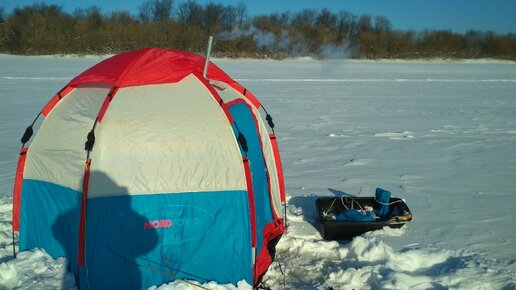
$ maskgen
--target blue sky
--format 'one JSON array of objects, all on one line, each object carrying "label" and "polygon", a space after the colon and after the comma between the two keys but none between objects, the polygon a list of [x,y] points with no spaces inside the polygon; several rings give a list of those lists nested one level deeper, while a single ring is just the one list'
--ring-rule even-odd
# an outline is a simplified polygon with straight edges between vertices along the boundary
[{"label": "blue sky", "polygon": [[[461,33],[471,29],[486,31],[493,31],[500,34],[511,33],[516,33],[516,0],[332,0],[260,0],[256,1],[230,0],[197,0],[198,3],[203,4],[210,2],[221,3],[227,5],[236,5],[241,2],[245,3],[250,15],[267,14],[287,11],[296,12],[306,8],[314,8],[318,9],[327,8],[335,12],[344,9],[356,15],[367,14],[372,16],[381,15],[386,17],[391,21],[393,28],[405,30],[412,29],[420,31],[426,28],[442,30],[450,30]],[[56,4],[61,6],[67,11],[72,12],[76,7],[84,8],[94,5],[99,6],[103,12],[109,12],[117,10],[126,10],[136,15],[138,7],[145,0],[84,0],[80,1],[66,0],[44,0],[48,4]],[[17,6],[21,7],[39,2],[38,0],[0,0],[0,4],[8,13]],[[175,5],[185,0],[174,0]]]}]

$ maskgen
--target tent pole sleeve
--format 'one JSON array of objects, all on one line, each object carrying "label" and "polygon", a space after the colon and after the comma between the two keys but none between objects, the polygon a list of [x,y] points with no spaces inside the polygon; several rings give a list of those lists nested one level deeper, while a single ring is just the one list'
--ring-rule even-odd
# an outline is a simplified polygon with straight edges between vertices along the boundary
[{"label": "tent pole sleeve", "polygon": [[85,168],[83,183],[83,188],[81,202],[80,215],[79,236],[78,253],[78,257],[77,261],[78,267],[82,267],[84,264],[84,251],[85,241],[86,219],[87,203],[88,189],[90,173],[91,159],[87,159],[86,163]]},{"label": "tent pole sleeve", "polygon": [[248,199],[250,214],[251,235],[252,263],[252,277],[253,285],[256,278],[256,247],[257,243],[256,226],[256,213],[254,195],[254,191],[252,181],[252,176],[250,168],[250,162],[247,157],[243,157],[243,162],[244,168],[247,187]]},{"label": "tent pole sleeve", "polygon": [[26,147],[22,147],[20,151],[17,168],[15,178],[13,194],[13,206],[12,221],[13,231],[19,231],[20,205],[21,207],[21,193],[23,180],[23,176],[26,159],[26,155],[28,150]]},{"label": "tent pole sleeve", "polygon": [[43,108],[41,111],[41,115],[47,116],[50,112],[60,100],[66,96],[72,91],[76,88],[67,86],[62,89],[56,94],[53,97]]},{"label": "tent pole sleeve", "polygon": [[24,170],[28,148],[22,147],[20,151],[16,172],[14,184],[13,195],[12,221],[12,237],[13,257],[16,258],[16,248],[15,231],[19,231],[20,212],[21,204],[21,195],[23,180],[23,176]]},{"label": "tent pole sleeve", "polygon": [[250,168],[250,162],[247,157],[243,157],[243,160],[246,180],[247,186],[250,213],[252,240],[252,247],[255,248],[256,246],[256,215],[255,210],[254,191],[252,181],[252,176]]},{"label": "tent pole sleeve", "polygon": [[283,168],[279,151],[279,149],[275,134],[270,134],[269,136],[271,143],[273,151],[273,155],[275,162],[276,167],[276,171],[278,175],[279,188],[280,192],[280,199],[284,206],[284,216],[285,228],[287,228],[287,217],[286,196],[286,192],[283,172]]}]

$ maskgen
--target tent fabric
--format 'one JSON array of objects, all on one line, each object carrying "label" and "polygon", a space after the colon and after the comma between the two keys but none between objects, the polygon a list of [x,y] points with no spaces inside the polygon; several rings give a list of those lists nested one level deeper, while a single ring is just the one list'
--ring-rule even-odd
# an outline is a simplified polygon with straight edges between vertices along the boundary
[{"label": "tent fabric", "polygon": [[[67,257],[69,261],[69,265],[76,265],[77,261],[76,259],[79,231],[79,213],[81,192],[53,183],[38,180],[24,179],[23,186],[21,204],[21,213],[19,239],[19,246],[20,250],[37,248],[42,248],[53,257]],[[60,225],[56,223],[59,216],[65,216]],[[75,270],[74,266],[69,270]]]},{"label": "tent fabric", "polygon": [[280,200],[281,204],[286,202],[286,197],[285,186],[284,182],[283,169],[280,156],[279,153],[279,149],[277,140],[275,134],[270,134],[269,137],[271,142],[272,150],[274,157],[274,161],[276,166],[276,170],[278,181]]},{"label": "tent fabric", "polygon": [[[265,163],[263,157],[258,134],[251,112],[245,103],[240,103],[232,106],[229,109],[237,124],[239,132],[243,133],[246,137],[249,148],[246,154],[249,160],[251,171],[253,173],[252,178],[256,216],[256,227],[259,229],[263,229],[266,225],[273,220],[269,189],[267,172]],[[263,244],[263,232],[257,230],[257,244],[256,249],[259,253]]]},{"label": "tent fabric", "polygon": [[[131,195],[93,198],[88,204],[88,224],[86,236],[97,243],[87,243],[86,253],[89,272],[88,280],[92,289],[134,289],[136,285],[147,286],[164,283],[172,279],[136,266],[135,263],[150,267],[165,273],[171,273],[175,276],[202,282],[212,281],[216,276],[219,283],[234,283],[242,279],[250,281],[252,277],[250,239],[249,223],[241,222],[235,224],[235,220],[245,221],[249,219],[246,191],[227,191],[225,192],[197,192],[151,195]],[[160,227],[159,222],[146,228],[145,223],[163,220],[170,220],[170,225],[164,221]],[[92,179],[107,178],[100,173],[92,172]],[[103,272],[106,268],[119,270],[108,276]],[[104,249],[105,255],[98,255],[99,248]],[[220,256],[221,252],[234,254]],[[112,212],[117,212],[117,218],[113,217]]]},{"label": "tent fabric", "polygon": [[13,231],[19,231],[20,204],[21,193],[23,180],[23,174],[25,166],[27,153],[28,149],[27,147],[22,147],[20,151],[16,172],[15,176],[15,180],[13,190],[13,216],[12,214],[13,219],[12,223],[13,227]]},{"label": "tent fabric", "polygon": [[75,89],[75,88],[67,86],[66,86],[53,97],[47,103],[43,108],[41,112],[43,116],[47,116],[49,113],[57,103]]},{"label": "tent fabric", "polygon": [[[272,202],[273,202],[273,213],[275,217],[281,215],[283,201],[281,198],[281,193],[283,176],[279,156],[279,151],[277,147],[277,142],[275,140],[267,140],[269,134],[262,118],[255,118],[255,122],[257,123],[266,162],[270,166],[266,169],[270,172],[269,177]],[[246,98],[246,96],[240,94],[233,88],[221,82],[212,82],[213,86],[217,91],[224,102],[229,106],[232,104],[243,101],[250,106],[254,116],[260,116],[260,114],[256,107],[252,106],[252,101]]]},{"label": "tent fabric", "polygon": [[[245,190],[245,181],[240,152],[232,130],[219,106],[195,76],[190,75],[179,82],[172,84],[148,85],[124,88],[119,89],[110,106],[102,122],[97,125],[95,148],[92,152],[92,170],[105,172],[118,184],[127,185],[128,194],[139,194],[144,193],[155,194],[167,192],[233,190]],[[93,183],[91,187],[90,198],[112,194],[118,194],[105,185]]]},{"label": "tent fabric", "polygon": [[[19,226],[12,228],[19,231],[20,250],[43,248],[54,257],[66,257],[81,288],[104,289],[143,289],[179,278],[203,282],[236,283],[242,279],[256,286],[274,258],[274,247],[284,230],[283,219],[281,215],[283,178],[276,139],[272,139],[259,113],[260,103],[255,96],[211,62],[206,80],[202,75],[205,59],[194,54],[171,50],[151,48],[123,53],[102,61],[73,79],[45,105],[41,113],[45,118],[25,153],[25,166],[18,167],[13,220],[19,220]],[[87,135],[91,140],[89,151],[85,150]]]},{"label": "tent fabric", "polygon": [[105,86],[98,87],[85,87],[76,89],[58,103],[52,112],[45,119],[30,146],[30,154],[27,154],[26,167],[23,178],[51,182],[79,191],[82,191],[82,180],[85,160],[84,147],[85,137],[90,130],[100,107],[109,89]]}]

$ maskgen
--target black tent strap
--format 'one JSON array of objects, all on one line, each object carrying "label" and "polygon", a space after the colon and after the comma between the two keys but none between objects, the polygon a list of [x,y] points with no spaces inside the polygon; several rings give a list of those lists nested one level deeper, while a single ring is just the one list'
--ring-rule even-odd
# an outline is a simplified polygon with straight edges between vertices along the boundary
[{"label": "black tent strap", "polygon": [[240,130],[236,122],[234,120],[233,123],[237,132],[238,132],[237,139],[238,142],[241,148],[244,152],[245,156],[247,156],[248,149],[248,145],[247,141],[245,137]]},{"label": "black tent strap", "polygon": [[240,132],[239,131],[237,139],[243,151],[247,153],[248,151],[248,146],[247,141],[244,135]]},{"label": "black tent strap", "polygon": [[93,148],[95,142],[95,138],[94,129],[93,129],[88,133],[87,137],[87,141],[85,143],[85,150],[87,151],[91,151]]},{"label": "black tent strap", "polygon": [[87,136],[87,140],[85,143],[85,149],[88,153],[88,159],[90,151],[92,151],[95,141],[95,133],[94,133],[98,120],[99,119],[96,119],[92,128],[90,132],[89,132]]},{"label": "black tent strap", "polygon": [[272,118],[270,114],[267,114],[266,117],[266,119],[268,123],[272,130],[274,130],[274,123]]},{"label": "black tent strap", "polygon": [[110,91],[107,96],[108,96],[110,101],[113,99],[114,91],[116,88],[114,85]]},{"label": "black tent strap", "polygon": [[32,125],[28,127],[27,127],[20,141],[24,145],[29,141],[33,134],[33,130]]},{"label": "black tent strap", "polygon": [[40,111],[33,121],[26,129],[21,139],[20,140],[22,144],[22,147],[29,141],[33,134],[33,127],[38,118],[41,116],[41,112]]},{"label": "black tent strap", "polygon": [[266,109],[263,104],[261,104],[261,108],[262,108],[266,115],[266,120],[273,133],[275,133],[274,130],[275,125],[274,124],[272,116],[270,115]]}]

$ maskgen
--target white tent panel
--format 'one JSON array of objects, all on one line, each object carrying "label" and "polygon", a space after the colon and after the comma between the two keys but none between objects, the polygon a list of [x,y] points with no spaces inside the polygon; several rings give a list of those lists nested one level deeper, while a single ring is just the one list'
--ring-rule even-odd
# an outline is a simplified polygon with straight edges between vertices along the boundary
[{"label": "white tent panel", "polygon": [[210,83],[216,90],[219,95],[225,103],[228,103],[235,100],[239,99],[243,99],[243,95],[241,94],[226,83],[219,81],[215,81],[211,80]]},{"label": "white tent panel", "polygon": [[88,86],[75,89],[59,101],[43,122],[29,149],[23,178],[49,182],[64,186],[82,192],[82,180],[84,173],[86,154],[84,144],[88,133],[91,129],[100,108],[109,91],[109,87],[95,87]]},{"label": "white tent panel", "polygon": [[92,175],[89,186],[89,198],[130,194],[148,194],[234,190],[246,190],[245,177],[241,156],[237,142],[229,122],[224,112],[205,86],[192,74],[177,83],[129,87],[119,89],[111,103],[101,123],[97,126],[96,135],[97,139],[92,152]]}]

